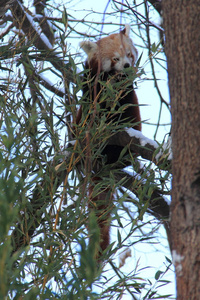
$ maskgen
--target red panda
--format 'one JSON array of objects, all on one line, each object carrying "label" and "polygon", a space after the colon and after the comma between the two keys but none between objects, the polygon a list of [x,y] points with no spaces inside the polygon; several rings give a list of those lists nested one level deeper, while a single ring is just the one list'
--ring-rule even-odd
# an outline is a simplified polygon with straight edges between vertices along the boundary
[{"label": "red panda", "polygon": [[[85,69],[90,71],[89,73],[85,73],[83,81],[83,96],[86,102],[94,103],[100,99],[100,95],[102,92],[102,87],[101,82],[106,82],[109,80],[114,83],[119,82],[124,79],[125,69],[133,67],[137,59],[137,51],[129,35],[130,31],[130,26],[125,24],[125,28],[119,33],[110,35],[101,39],[96,42],[88,41],[84,41],[80,43],[80,46],[87,55],[87,59],[85,63]],[[112,196],[107,196],[108,200],[105,195],[110,195],[108,187],[100,191],[97,196],[93,196],[94,186],[103,179],[95,176],[93,179],[93,183],[89,188],[89,194],[90,198],[88,207],[95,210],[100,230],[100,253],[104,251],[109,244],[110,210],[110,200],[112,200]],[[130,82],[126,88],[118,92],[120,96],[117,109],[121,106],[123,106],[123,110],[118,113],[112,114],[110,118],[113,121],[122,122],[131,124],[134,129],[141,131],[141,119],[137,96],[133,88],[133,82]],[[102,153],[106,159],[106,164],[116,163],[122,150],[123,147],[106,145]],[[101,105],[104,114],[111,109],[105,100]],[[79,124],[83,114],[81,106],[78,112],[76,120],[76,124]]]}]

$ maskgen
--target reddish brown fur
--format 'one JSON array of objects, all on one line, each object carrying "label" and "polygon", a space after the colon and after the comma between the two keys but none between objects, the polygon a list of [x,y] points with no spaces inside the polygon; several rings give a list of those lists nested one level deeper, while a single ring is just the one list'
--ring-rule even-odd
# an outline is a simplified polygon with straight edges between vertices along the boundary
[{"label": "reddish brown fur", "polygon": [[[93,101],[100,90],[100,86],[97,80],[100,73],[104,71],[104,77],[100,79],[106,81],[109,75],[113,73],[116,64],[115,57],[115,52],[119,53],[120,57],[126,54],[129,58],[132,58],[132,67],[136,59],[135,55],[136,51],[125,29],[118,34],[113,34],[100,40],[96,44],[98,47],[95,53],[91,48],[96,46],[91,43],[91,47],[87,48],[88,60],[86,61],[85,68],[90,70],[89,79],[93,78],[93,83],[95,83],[91,92],[89,85],[85,84],[83,87],[83,94],[85,94],[89,91],[90,96],[92,93],[92,101]],[[98,177],[92,177],[93,184],[90,185],[89,190],[89,204],[88,206],[90,210],[95,209],[99,227],[100,229],[100,253],[104,251],[109,244],[109,240],[110,216],[111,218],[110,208],[112,200],[112,196],[111,189],[102,189],[95,197],[94,192],[94,185],[102,181],[102,178]],[[130,106],[124,110],[119,122],[123,121],[132,123],[132,127],[137,130],[141,131],[141,119],[137,96],[132,86],[128,92],[123,92],[120,101],[120,105],[128,104],[132,104],[135,106]],[[107,164],[116,162],[123,147],[115,146],[106,146],[102,154],[107,156]],[[108,71],[103,70],[103,66],[106,66],[104,59],[109,59],[111,62],[111,71]],[[76,124],[80,123],[82,116],[82,106],[77,115]],[[85,76],[84,81],[88,80],[87,76]],[[130,53],[126,51],[130,48]],[[112,156],[114,152],[116,155]],[[89,102],[91,101],[88,97]]]},{"label": "reddish brown fur", "polygon": [[99,177],[93,177],[92,179],[93,183],[89,187],[89,203],[88,207],[90,211],[93,210],[95,211],[99,228],[100,228],[100,241],[99,245],[100,247],[98,256],[106,249],[109,244],[110,240],[110,233],[109,235],[110,229],[111,208],[112,200],[112,194],[109,188],[102,189],[102,190],[98,192],[98,195],[94,196],[94,184],[97,184],[103,180]]}]

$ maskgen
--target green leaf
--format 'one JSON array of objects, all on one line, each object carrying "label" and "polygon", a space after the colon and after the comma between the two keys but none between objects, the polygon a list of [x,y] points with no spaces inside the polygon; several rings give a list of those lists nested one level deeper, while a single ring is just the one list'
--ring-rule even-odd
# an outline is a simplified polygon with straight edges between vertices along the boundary
[{"label": "green leaf", "polygon": [[162,271],[158,270],[155,275],[155,279],[158,280],[163,273]]}]

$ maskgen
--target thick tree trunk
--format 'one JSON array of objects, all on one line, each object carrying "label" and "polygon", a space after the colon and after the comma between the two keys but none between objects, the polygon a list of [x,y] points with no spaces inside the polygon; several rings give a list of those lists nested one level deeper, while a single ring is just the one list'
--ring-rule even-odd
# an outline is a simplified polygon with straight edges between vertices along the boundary
[{"label": "thick tree trunk", "polygon": [[177,290],[177,299],[182,300],[195,300],[200,299],[200,0],[184,0],[180,1],[168,0],[163,0],[164,18],[164,23],[166,34],[166,50],[168,65],[169,82],[172,111],[172,134],[173,156],[172,170],[173,174],[172,191],[171,220],[171,247],[173,260],[176,268]]}]

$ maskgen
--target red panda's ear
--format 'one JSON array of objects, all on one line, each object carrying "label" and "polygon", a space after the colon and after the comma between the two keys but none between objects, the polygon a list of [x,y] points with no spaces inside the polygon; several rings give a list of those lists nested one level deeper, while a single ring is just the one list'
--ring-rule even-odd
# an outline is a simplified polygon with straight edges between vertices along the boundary
[{"label": "red panda's ear", "polygon": [[92,55],[97,52],[97,49],[98,47],[96,43],[91,41],[82,41],[84,42],[80,42],[79,46],[80,44],[80,46],[83,50],[88,56]]},{"label": "red panda's ear", "polygon": [[129,37],[130,31],[130,25],[129,24],[125,24],[125,28],[121,31],[121,33],[128,37]]}]

